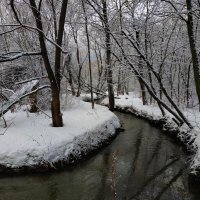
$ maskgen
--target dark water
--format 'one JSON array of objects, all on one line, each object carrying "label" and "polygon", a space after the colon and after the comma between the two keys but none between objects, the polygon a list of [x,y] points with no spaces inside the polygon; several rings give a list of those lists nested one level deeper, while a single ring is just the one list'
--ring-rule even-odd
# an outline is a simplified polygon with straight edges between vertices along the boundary
[{"label": "dark water", "polygon": [[72,169],[61,172],[42,175],[33,175],[6,177],[0,179],[0,200],[112,200],[114,195],[120,200],[126,199],[145,200],[200,200],[199,194],[194,194],[189,190],[187,166],[186,162],[187,158],[179,146],[173,143],[169,138],[164,135],[157,129],[145,122],[128,115],[117,113],[124,125],[126,131],[122,133],[107,147],[102,150],[96,155]]}]

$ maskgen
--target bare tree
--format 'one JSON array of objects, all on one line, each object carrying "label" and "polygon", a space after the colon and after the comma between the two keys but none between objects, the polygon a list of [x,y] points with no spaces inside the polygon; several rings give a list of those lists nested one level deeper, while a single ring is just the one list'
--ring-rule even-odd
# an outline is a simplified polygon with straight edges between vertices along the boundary
[{"label": "bare tree", "polygon": [[113,76],[111,64],[111,43],[110,28],[108,18],[108,13],[107,0],[101,0],[101,5],[98,1],[94,1],[86,0],[87,2],[94,10],[98,15],[103,25],[103,28],[105,36],[105,42],[106,60],[106,73],[108,88],[109,105],[109,109],[112,111],[114,110],[115,104],[114,98],[113,81]]},{"label": "bare tree", "polygon": [[[33,15],[35,19],[36,28],[33,28],[38,32],[38,36],[40,47],[45,68],[47,72],[51,87],[52,101],[51,100],[52,122],[54,127],[59,127],[63,126],[62,113],[61,115],[60,106],[60,83],[61,77],[60,73],[61,63],[61,53],[62,53],[61,49],[63,38],[64,29],[65,23],[65,19],[68,2],[67,0],[63,0],[61,4],[61,8],[60,13],[58,27],[57,36],[55,44],[55,62],[54,71],[51,63],[49,57],[46,42],[47,37],[45,35],[44,30],[44,26],[41,12],[42,8],[42,1],[39,1],[38,5],[37,5],[35,0],[29,0],[31,10]],[[15,8],[14,0],[11,0],[11,6],[16,19],[21,26],[24,27],[23,22],[21,22],[17,12]]]},{"label": "bare tree", "polygon": [[86,11],[84,0],[82,0],[82,6],[85,18],[85,29],[87,41],[88,58],[89,66],[90,82],[90,89],[91,97],[92,109],[94,109],[94,100],[93,93],[93,89],[92,72],[91,59],[91,55],[90,40],[88,28],[88,20],[87,16]]}]

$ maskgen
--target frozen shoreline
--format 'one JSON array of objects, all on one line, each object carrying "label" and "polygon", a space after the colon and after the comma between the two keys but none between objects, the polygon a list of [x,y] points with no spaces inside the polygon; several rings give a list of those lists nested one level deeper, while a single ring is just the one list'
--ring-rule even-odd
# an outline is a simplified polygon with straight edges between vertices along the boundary
[{"label": "frozen shoreline", "polygon": [[[0,135],[0,165],[1,171],[12,170],[12,169],[17,171],[29,168],[32,169],[43,168],[48,170],[50,168],[56,168],[60,165],[65,165],[72,164],[83,158],[86,155],[99,148],[108,141],[108,140],[116,135],[116,131],[120,126],[119,119],[111,112],[106,108],[102,106],[96,105],[94,110],[91,109],[90,103],[76,100],[74,104],[64,110],[63,115],[64,127],[60,128],[55,128],[51,127],[51,119],[46,115],[42,113],[36,114],[29,113],[26,111],[20,110],[13,113],[9,112],[4,116],[8,125],[7,129],[3,128],[3,121],[1,121],[0,132],[3,135]],[[47,114],[51,114],[47,112]]]}]

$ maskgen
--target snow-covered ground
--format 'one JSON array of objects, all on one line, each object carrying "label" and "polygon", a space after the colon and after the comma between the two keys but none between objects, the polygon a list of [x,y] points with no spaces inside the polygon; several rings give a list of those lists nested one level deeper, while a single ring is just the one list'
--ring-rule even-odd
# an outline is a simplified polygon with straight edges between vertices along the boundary
[{"label": "snow-covered ground", "polygon": [[90,104],[79,100],[73,100],[70,105],[64,109],[63,114],[64,127],[58,128],[53,128],[51,125],[50,112],[34,114],[28,112],[24,108],[13,113],[9,112],[4,115],[7,124],[7,128],[3,128],[4,124],[1,118],[0,125],[0,165],[11,168],[17,168],[29,166],[35,166],[45,164],[53,165],[55,163],[59,161],[65,161],[67,162],[70,156],[78,159],[81,155],[98,148],[98,146],[111,137],[115,135],[115,129],[120,127],[120,123],[117,117],[105,107],[96,105],[93,111]]},{"label": "snow-covered ground", "polygon": [[[91,101],[91,94],[89,93],[81,93],[80,96],[82,100],[87,102]],[[93,94],[93,99],[96,100],[99,98],[97,96],[94,92]]]},{"label": "snow-covered ground", "polygon": [[[167,123],[166,124],[163,128],[167,130],[168,129],[172,130],[174,127],[174,130],[179,130],[180,132],[178,136],[177,137],[181,140],[185,140],[185,138],[189,136],[188,145],[190,145],[190,148],[194,148],[195,155],[191,161],[191,173],[195,173],[200,171],[200,112],[197,111],[199,110],[191,109],[186,109],[182,111],[184,114],[190,122],[194,127],[194,129],[192,130],[188,130],[190,129],[186,126],[182,126],[180,129],[177,125],[172,119],[172,115],[169,113],[165,113],[167,114],[166,119],[165,119]],[[163,117],[160,110],[158,106],[154,105],[143,105],[141,99],[137,97],[134,93],[130,93],[129,95],[122,95],[118,96],[115,100],[115,106],[121,109],[125,109],[130,108],[136,115],[141,116],[150,120],[163,120]],[[105,98],[102,102],[101,104],[104,105],[108,105],[108,98]],[[192,140],[192,145],[191,143]]]}]

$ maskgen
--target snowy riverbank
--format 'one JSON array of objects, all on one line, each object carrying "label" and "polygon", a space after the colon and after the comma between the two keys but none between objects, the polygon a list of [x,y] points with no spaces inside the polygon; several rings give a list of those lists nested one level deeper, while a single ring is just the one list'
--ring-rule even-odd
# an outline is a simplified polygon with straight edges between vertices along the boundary
[{"label": "snowy riverbank", "polygon": [[91,109],[90,103],[75,100],[75,103],[71,104],[69,108],[65,108],[63,115],[64,127],[60,128],[55,128],[51,127],[51,119],[46,115],[50,115],[50,113],[45,113],[33,114],[21,109],[13,113],[9,112],[4,116],[8,126],[7,128],[3,128],[3,121],[0,121],[1,124],[0,129],[0,169],[12,169],[35,168],[39,167],[52,168],[57,167],[58,163],[63,164],[71,164],[82,158],[84,156],[99,148],[108,140],[115,135],[116,129],[120,127],[120,123],[117,117],[105,107],[96,105],[94,110]]},{"label": "snowy riverbank", "polygon": [[[124,111],[128,113],[131,113],[139,117],[146,119],[152,123],[153,124],[158,126],[164,131],[168,134],[182,143],[188,148],[188,150],[192,151],[194,156],[192,157],[190,165],[191,169],[191,174],[195,176],[198,175],[199,178],[200,176],[200,114],[199,112],[192,109],[188,109],[183,111],[184,115],[189,119],[190,123],[194,126],[194,130],[189,130],[189,128],[185,126],[183,126],[179,128],[176,123],[172,120],[172,116],[169,112],[165,118],[163,118],[163,117],[160,110],[157,106],[147,105],[144,106],[141,99],[136,97],[133,93],[130,93],[130,95],[123,95],[117,96],[119,97],[115,99],[115,105],[117,110]],[[108,105],[108,100],[107,98],[102,101],[101,105]]]}]

